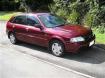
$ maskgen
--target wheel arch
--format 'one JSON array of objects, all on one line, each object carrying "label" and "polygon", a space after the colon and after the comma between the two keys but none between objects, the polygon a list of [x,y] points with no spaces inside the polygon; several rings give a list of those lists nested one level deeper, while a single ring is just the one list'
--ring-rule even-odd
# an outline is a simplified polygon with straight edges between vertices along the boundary
[{"label": "wheel arch", "polygon": [[62,38],[58,36],[55,36],[53,37],[49,40],[48,47],[49,47],[52,41],[56,40],[62,42],[65,48],[65,42]]},{"label": "wheel arch", "polygon": [[[61,44],[63,44],[62,47],[63,48],[63,53],[60,55],[59,56],[57,55],[56,56],[60,57],[60,56],[63,56],[65,54],[65,44],[64,41],[58,38],[53,38],[49,41],[49,46],[48,47],[49,52],[51,52],[52,53],[51,46],[54,40],[56,40],[60,42]],[[52,43],[51,43],[52,42]],[[55,54],[54,55],[55,55]]]}]

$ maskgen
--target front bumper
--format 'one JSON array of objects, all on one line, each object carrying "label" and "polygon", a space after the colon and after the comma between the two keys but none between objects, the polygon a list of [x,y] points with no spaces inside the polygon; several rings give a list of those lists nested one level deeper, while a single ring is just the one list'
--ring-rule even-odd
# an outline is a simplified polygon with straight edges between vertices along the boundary
[{"label": "front bumper", "polygon": [[79,49],[83,48],[84,47],[90,47],[94,45],[95,43],[95,35],[92,37],[87,41],[82,42],[70,43],[70,42],[65,44],[66,53],[67,52],[77,53]]}]

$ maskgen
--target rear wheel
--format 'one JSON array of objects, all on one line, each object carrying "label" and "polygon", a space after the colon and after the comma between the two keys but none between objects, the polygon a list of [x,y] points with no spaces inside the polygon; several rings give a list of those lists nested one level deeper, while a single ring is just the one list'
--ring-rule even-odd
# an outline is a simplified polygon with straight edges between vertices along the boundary
[{"label": "rear wheel", "polygon": [[60,56],[64,55],[64,45],[61,41],[55,40],[51,42],[50,45],[50,51],[51,51],[53,55],[60,57]]},{"label": "rear wheel", "polygon": [[17,42],[17,40],[14,33],[10,33],[9,36],[10,41],[12,44],[16,44]]}]

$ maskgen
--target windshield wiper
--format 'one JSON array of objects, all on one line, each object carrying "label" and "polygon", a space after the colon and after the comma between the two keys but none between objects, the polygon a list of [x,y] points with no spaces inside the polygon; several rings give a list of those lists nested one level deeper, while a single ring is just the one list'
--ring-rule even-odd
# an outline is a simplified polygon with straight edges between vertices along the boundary
[{"label": "windshield wiper", "polygon": [[57,25],[56,27],[64,26],[66,24],[59,24],[61,25]]}]

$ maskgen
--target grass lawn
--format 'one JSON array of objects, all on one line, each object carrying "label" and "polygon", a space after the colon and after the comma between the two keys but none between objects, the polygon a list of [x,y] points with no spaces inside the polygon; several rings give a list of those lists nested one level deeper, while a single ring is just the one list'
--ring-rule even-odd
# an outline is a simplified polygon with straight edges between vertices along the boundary
[{"label": "grass lawn", "polygon": [[[16,14],[19,14],[21,12],[0,12],[0,20],[9,20],[10,17]],[[100,33],[94,30],[94,32],[96,36],[96,43],[105,44],[105,33],[103,34]]]},{"label": "grass lawn", "polygon": [[99,33],[98,31],[94,31],[94,32],[96,36],[96,43],[103,44],[105,44],[105,33],[103,34]]},{"label": "grass lawn", "polygon": [[10,17],[19,13],[21,12],[0,12],[0,20],[9,20]]}]

